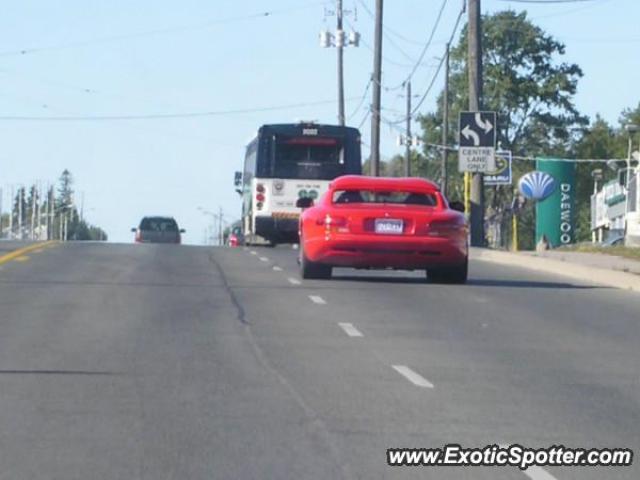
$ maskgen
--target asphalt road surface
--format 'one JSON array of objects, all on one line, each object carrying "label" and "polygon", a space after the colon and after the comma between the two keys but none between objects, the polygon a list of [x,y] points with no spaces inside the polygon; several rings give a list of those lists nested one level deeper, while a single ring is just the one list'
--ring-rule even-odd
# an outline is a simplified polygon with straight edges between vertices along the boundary
[{"label": "asphalt road surface", "polygon": [[525,480],[640,479],[640,467],[535,467],[523,472],[514,467],[392,467],[385,464],[388,447],[429,448],[455,443],[471,447],[517,443],[524,446],[613,447],[640,449],[640,295],[481,262],[472,263],[469,285],[459,286],[427,284],[418,273],[338,270],[331,281],[300,281],[292,248],[221,249],[166,245],[66,244],[40,250],[0,266],[0,480],[175,479],[516,479]]}]

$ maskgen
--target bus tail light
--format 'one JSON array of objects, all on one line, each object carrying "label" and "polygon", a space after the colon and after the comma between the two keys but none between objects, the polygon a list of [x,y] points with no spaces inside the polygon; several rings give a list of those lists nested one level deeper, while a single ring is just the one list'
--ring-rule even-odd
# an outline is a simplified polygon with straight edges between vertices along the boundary
[{"label": "bus tail light", "polygon": [[265,188],[263,184],[262,183],[258,183],[256,186],[256,191],[259,193],[263,193],[265,192]]},{"label": "bus tail light", "polygon": [[263,206],[263,203],[261,202],[257,202],[256,205],[257,210],[262,210]]},{"label": "bus tail light", "polygon": [[265,199],[265,195],[263,193],[260,193],[256,194],[256,199],[257,201],[263,203]]}]

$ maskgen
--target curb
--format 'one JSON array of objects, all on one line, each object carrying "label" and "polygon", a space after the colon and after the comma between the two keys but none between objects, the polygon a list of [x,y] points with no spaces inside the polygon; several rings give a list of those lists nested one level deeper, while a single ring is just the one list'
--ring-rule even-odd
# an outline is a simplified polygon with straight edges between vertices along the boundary
[{"label": "curb", "polygon": [[1,265],[10,261],[25,254],[35,250],[53,245],[57,243],[56,241],[47,241],[43,242],[40,242],[21,248],[12,251],[4,255],[0,256],[0,265]]},{"label": "curb", "polygon": [[471,249],[471,259],[524,268],[540,272],[555,274],[586,282],[640,293],[640,276],[615,270],[606,269],[536,256],[527,256],[515,253],[484,249]]}]

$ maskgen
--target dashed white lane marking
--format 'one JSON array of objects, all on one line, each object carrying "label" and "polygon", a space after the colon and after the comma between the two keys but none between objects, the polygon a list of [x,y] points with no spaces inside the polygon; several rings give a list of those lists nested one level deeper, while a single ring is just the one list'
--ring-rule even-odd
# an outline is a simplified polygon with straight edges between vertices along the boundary
[{"label": "dashed white lane marking", "polygon": [[328,303],[320,296],[314,295],[309,295],[309,299],[313,302],[317,304],[324,304]]},{"label": "dashed white lane marking", "polygon": [[291,277],[290,277],[287,279],[291,284],[296,285],[300,285],[301,283],[298,279]]},{"label": "dashed white lane marking", "polygon": [[284,270],[281,267],[277,266],[273,266],[273,270],[276,271],[280,272],[280,271]]},{"label": "dashed white lane marking", "polygon": [[345,332],[348,336],[353,337],[363,337],[363,334],[350,323],[338,323],[338,324]]},{"label": "dashed white lane marking", "polygon": [[532,466],[523,471],[524,474],[532,480],[558,480],[542,468],[537,466]]},{"label": "dashed white lane marking", "polygon": [[426,379],[408,367],[404,365],[392,365],[392,368],[402,375],[411,382],[417,386],[424,388],[434,388],[434,385]]},{"label": "dashed white lane marking", "polygon": [[259,257],[259,260],[265,262],[269,261],[270,260],[266,257]]},{"label": "dashed white lane marking", "polygon": [[249,252],[251,253],[249,254],[253,255],[257,255],[257,252],[253,250]]}]

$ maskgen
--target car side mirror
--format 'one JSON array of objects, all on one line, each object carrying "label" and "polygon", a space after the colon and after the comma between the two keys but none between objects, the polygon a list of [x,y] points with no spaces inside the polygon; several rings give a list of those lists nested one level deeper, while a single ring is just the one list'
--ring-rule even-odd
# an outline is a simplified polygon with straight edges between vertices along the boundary
[{"label": "car side mirror", "polygon": [[298,208],[305,209],[313,206],[314,202],[312,198],[306,197],[301,197],[303,198],[299,198],[296,202],[296,207]]},{"label": "car side mirror", "polygon": [[138,232],[137,231],[137,228],[131,228],[131,232],[134,233]]},{"label": "car side mirror", "polygon": [[237,170],[234,174],[234,185],[235,187],[239,187],[242,183],[242,172],[238,171]]},{"label": "car side mirror", "polygon": [[243,195],[243,191],[241,189],[237,188],[235,190],[236,194],[237,193],[241,196]]},{"label": "car side mirror", "polygon": [[464,213],[465,212],[465,208],[463,203],[459,201],[452,201],[454,202],[450,202],[449,205],[450,209],[460,212]]},{"label": "car side mirror", "polygon": [[186,230],[185,229],[181,229],[180,228],[179,233],[186,233]]}]

